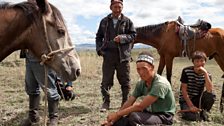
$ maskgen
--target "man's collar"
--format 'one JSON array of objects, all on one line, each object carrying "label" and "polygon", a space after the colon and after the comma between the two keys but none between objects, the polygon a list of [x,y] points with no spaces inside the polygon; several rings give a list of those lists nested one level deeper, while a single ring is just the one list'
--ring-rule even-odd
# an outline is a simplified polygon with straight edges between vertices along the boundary
[{"label": "man's collar", "polygon": [[[114,18],[113,17],[112,12],[108,17],[111,19],[116,19]],[[122,12],[118,18],[118,20],[121,20],[123,16]]]}]

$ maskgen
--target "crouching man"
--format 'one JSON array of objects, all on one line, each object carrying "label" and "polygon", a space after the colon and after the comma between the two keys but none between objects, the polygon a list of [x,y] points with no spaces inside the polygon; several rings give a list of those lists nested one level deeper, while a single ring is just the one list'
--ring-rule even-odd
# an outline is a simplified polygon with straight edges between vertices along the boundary
[{"label": "crouching man", "polygon": [[[129,98],[120,109],[119,111],[112,113],[108,114],[107,120],[101,125],[108,126],[124,126],[149,125],[160,125],[158,124],[172,125],[173,121],[173,117],[175,113],[175,99],[172,91],[171,86],[167,79],[155,73],[154,66],[154,59],[150,53],[148,52],[143,52],[139,54],[139,55],[136,62],[137,70],[138,73],[141,79],[136,85],[136,86],[132,94]],[[138,103],[136,103],[137,98],[142,97],[143,95],[143,99]]]}]

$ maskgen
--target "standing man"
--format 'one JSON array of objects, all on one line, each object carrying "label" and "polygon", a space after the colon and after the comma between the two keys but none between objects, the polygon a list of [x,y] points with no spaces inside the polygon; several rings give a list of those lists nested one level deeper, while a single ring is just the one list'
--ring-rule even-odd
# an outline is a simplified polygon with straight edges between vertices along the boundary
[{"label": "standing man", "polygon": [[136,30],[135,32],[134,26],[131,20],[127,17],[122,14],[123,6],[123,0],[111,0],[110,10],[113,12],[101,20],[98,31],[96,35],[96,49],[97,53],[99,56],[103,56],[103,61],[102,70],[103,74],[101,86],[101,91],[103,98],[103,103],[100,111],[105,111],[109,109],[110,101],[110,96],[109,91],[113,85],[113,79],[115,71],[116,69],[117,78],[121,86],[122,96],[122,104],[127,100],[129,91],[130,89],[130,66],[129,62],[131,59],[131,52],[132,44],[131,44],[136,35]]},{"label": "standing man", "polygon": [[181,81],[181,88],[179,101],[180,105],[182,111],[188,111],[182,113],[182,118],[186,120],[193,121],[197,121],[201,120],[208,121],[208,118],[207,111],[210,111],[215,100],[215,96],[213,93],[213,84],[211,80],[211,74],[207,72],[208,71],[204,68],[206,61],[207,58],[205,53],[200,51],[196,51],[195,53],[194,51],[192,58],[193,66],[190,66],[183,69],[180,81]]},{"label": "standing man", "polygon": [[40,99],[40,94],[41,88],[44,89],[45,87],[45,76],[47,77],[48,81],[47,93],[49,118],[48,125],[49,126],[57,126],[58,120],[58,108],[60,97],[58,93],[57,88],[55,84],[57,76],[55,72],[51,69],[49,68],[45,68],[49,71],[47,75],[45,75],[45,69],[43,65],[40,65],[40,60],[39,60],[29,51],[28,50],[25,54],[26,58],[26,65],[25,84],[25,88],[26,92],[29,96],[29,113],[28,118],[24,121],[22,122],[22,126],[30,126],[35,125],[40,123],[40,119],[38,109],[39,111]]},{"label": "standing man", "polygon": [[[148,52],[143,52],[139,54],[139,55],[136,62],[137,71],[141,79],[136,85],[136,86],[133,92],[129,98],[120,109],[119,111],[112,113],[109,114],[106,122],[101,125],[106,126],[131,126],[154,125],[158,125],[162,124],[167,125],[172,125],[173,121],[173,117],[175,113],[175,101],[174,94],[173,94],[171,86],[167,79],[155,73],[154,66],[154,59],[150,53]],[[138,99],[136,98],[141,98],[140,103]],[[138,102],[135,101],[137,100]]]},{"label": "standing man", "polygon": [[[21,58],[26,58],[26,65],[25,84],[25,90],[29,97],[29,111],[28,118],[24,121],[23,121],[21,125],[23,126],[27,126],[40,125],[40,118],[38,110],[39,110],[40,100],[40,94],[41,88],[45,88],[44,82],[45,80],[45,76],[47,77],[48,81],[47,94],[45,94],[48,98],[48,107],[49,119],[47,123],[48,126],[57,126],[58,122],[58,108],[60,97],[58,93],[57,88],[55,84],[57,76],[55,72],[51,69],[50,68],[46,68],[48,71],[48,75],[45,75],[45,69],[43,65],[40,65],[40,60],[39,60],[28,50],[22,50],[21,53],[25,55],[21,55]],[[29,0],[27,1],[33,4],[37,4],[35,0]]]}]

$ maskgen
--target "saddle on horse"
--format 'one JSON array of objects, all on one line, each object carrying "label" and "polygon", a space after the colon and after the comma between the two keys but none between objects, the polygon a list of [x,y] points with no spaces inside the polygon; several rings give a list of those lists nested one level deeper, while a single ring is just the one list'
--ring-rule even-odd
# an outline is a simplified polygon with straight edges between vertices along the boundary
[{"label": "saddle on horse", "polygon": [[181,54],[185,57],[186,56],[190,57],[190,50],[187,44],[187,40],[188,41],[193,39],[195,41],[196,39],[203,38],[211,27],[211,24],[205,21],[198,19],[198,20],[195,24],[191,25],[185,25],[183,19],[179,16],[176,22],[177,22],[178,25],[179,23],[179,27],[177,28],[177,32],[180,38],[182,43],[183,49]]}]

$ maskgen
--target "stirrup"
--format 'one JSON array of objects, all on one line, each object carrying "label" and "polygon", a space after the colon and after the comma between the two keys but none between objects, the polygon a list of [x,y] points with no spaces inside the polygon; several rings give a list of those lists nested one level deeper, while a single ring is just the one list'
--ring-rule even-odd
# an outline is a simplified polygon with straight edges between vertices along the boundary
[{"label": "stirrup", "polygon": [[182,57],[186,57],[187,54],[186,51],[183,50],[182,53]]}]

